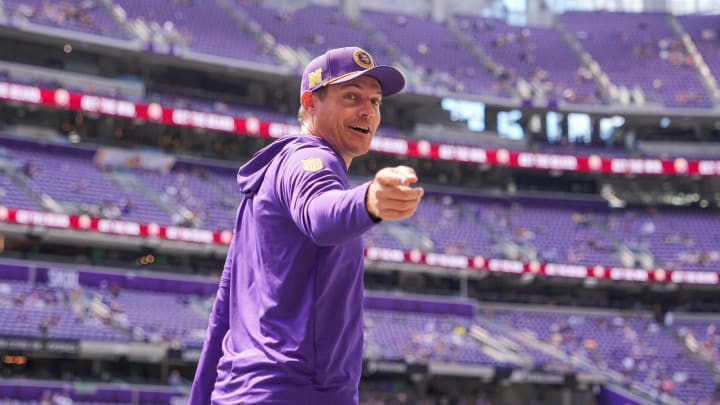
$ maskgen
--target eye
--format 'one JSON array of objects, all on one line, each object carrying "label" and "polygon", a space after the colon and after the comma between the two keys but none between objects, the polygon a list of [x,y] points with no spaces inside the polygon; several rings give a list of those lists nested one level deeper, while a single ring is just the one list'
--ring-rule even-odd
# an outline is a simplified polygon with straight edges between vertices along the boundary
[{"label": "eye", "polygon": [[354,100],[358,97],[353,93],[347,93],[345,96],[346,99],[350,100]]},{"label": "eye", "polygon": [[371,98],[371,102],[374,106],[378,107],[382,104],[382,100],[378,98]]}]

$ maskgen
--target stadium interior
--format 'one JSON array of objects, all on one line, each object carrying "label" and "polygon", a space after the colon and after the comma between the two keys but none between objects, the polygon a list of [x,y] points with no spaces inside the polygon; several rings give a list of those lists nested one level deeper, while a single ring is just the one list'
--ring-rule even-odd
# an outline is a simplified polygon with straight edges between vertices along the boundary
[{"label": "stadium interior", "polygon": [[384,166],[402,164],[414,167],[427,194],[412,219],[383,222],[365,236],[365,342],[360,404],[478,405],[483,404],[720,404],[720,89],[720,7],[714,1],[432,0],[297,0],[0,0],[0,404],[187,404],[187,400],[240,197],[234,177],[240,165],[278,137],[297,132],[298,93],[301,70],[312,57],[334,47],[356,45],[404,72],[408,83],[403,93],[383,101],[383,121],[368,155],[354,160],[348,173],[358,185]]}]

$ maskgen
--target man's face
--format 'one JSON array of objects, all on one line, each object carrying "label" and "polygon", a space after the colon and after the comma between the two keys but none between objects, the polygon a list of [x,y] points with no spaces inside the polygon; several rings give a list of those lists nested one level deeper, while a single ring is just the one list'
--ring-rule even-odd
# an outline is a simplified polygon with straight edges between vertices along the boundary
[{"label": "man's face", "polygon": [[326,95],[322,99],[316,95],[312,96],[313,104],[311,111],[312,133],[325,139],[343,158],[348,166],[353,158],[367,153],[371,142],[380,123],[380,106],[382,99],[382,90],[377,80],[367,76],[361,76],[347,82],[328,86]]}]

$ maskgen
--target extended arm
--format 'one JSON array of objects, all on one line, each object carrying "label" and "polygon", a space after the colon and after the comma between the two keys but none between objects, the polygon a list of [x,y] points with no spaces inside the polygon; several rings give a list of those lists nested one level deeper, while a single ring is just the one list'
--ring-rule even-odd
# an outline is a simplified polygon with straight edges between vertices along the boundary
[{"label": "extended arm", "polygon": [[[345,189],[343,181],[346,169],[339,160],[330,154],[324,155],[310,149],[298,151],[285,168],[289,173],[281,188],[281,193],[289,206],[293,219],[301,230],[312,240],[320,246],[336,244],[361,235],[375,223],[371,217],[386,219],[402,219],[414,214],[424,189],[409,186],[418,180],[413,170],[405,166],[386,168],[378,172],[373,180],[351,189]],[[307,170],[302,164],[296,162],[309,158],[322,160],[322,168],[315,170]]]}]

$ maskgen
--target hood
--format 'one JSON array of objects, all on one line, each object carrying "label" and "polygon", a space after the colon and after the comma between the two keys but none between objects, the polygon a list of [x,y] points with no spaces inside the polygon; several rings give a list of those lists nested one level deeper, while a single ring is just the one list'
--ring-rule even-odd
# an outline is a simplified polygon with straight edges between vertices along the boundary
[{"label": "hood", "polygon": [[277,155],[289,144],[298,139],[298,136],[287,136],[277,140],[255,153],[251,159],[242,166],[240,168],[237,175],[237,181],[241,192],[246,195],[253,195],[257,193],[266,173],[268,166]]}]

